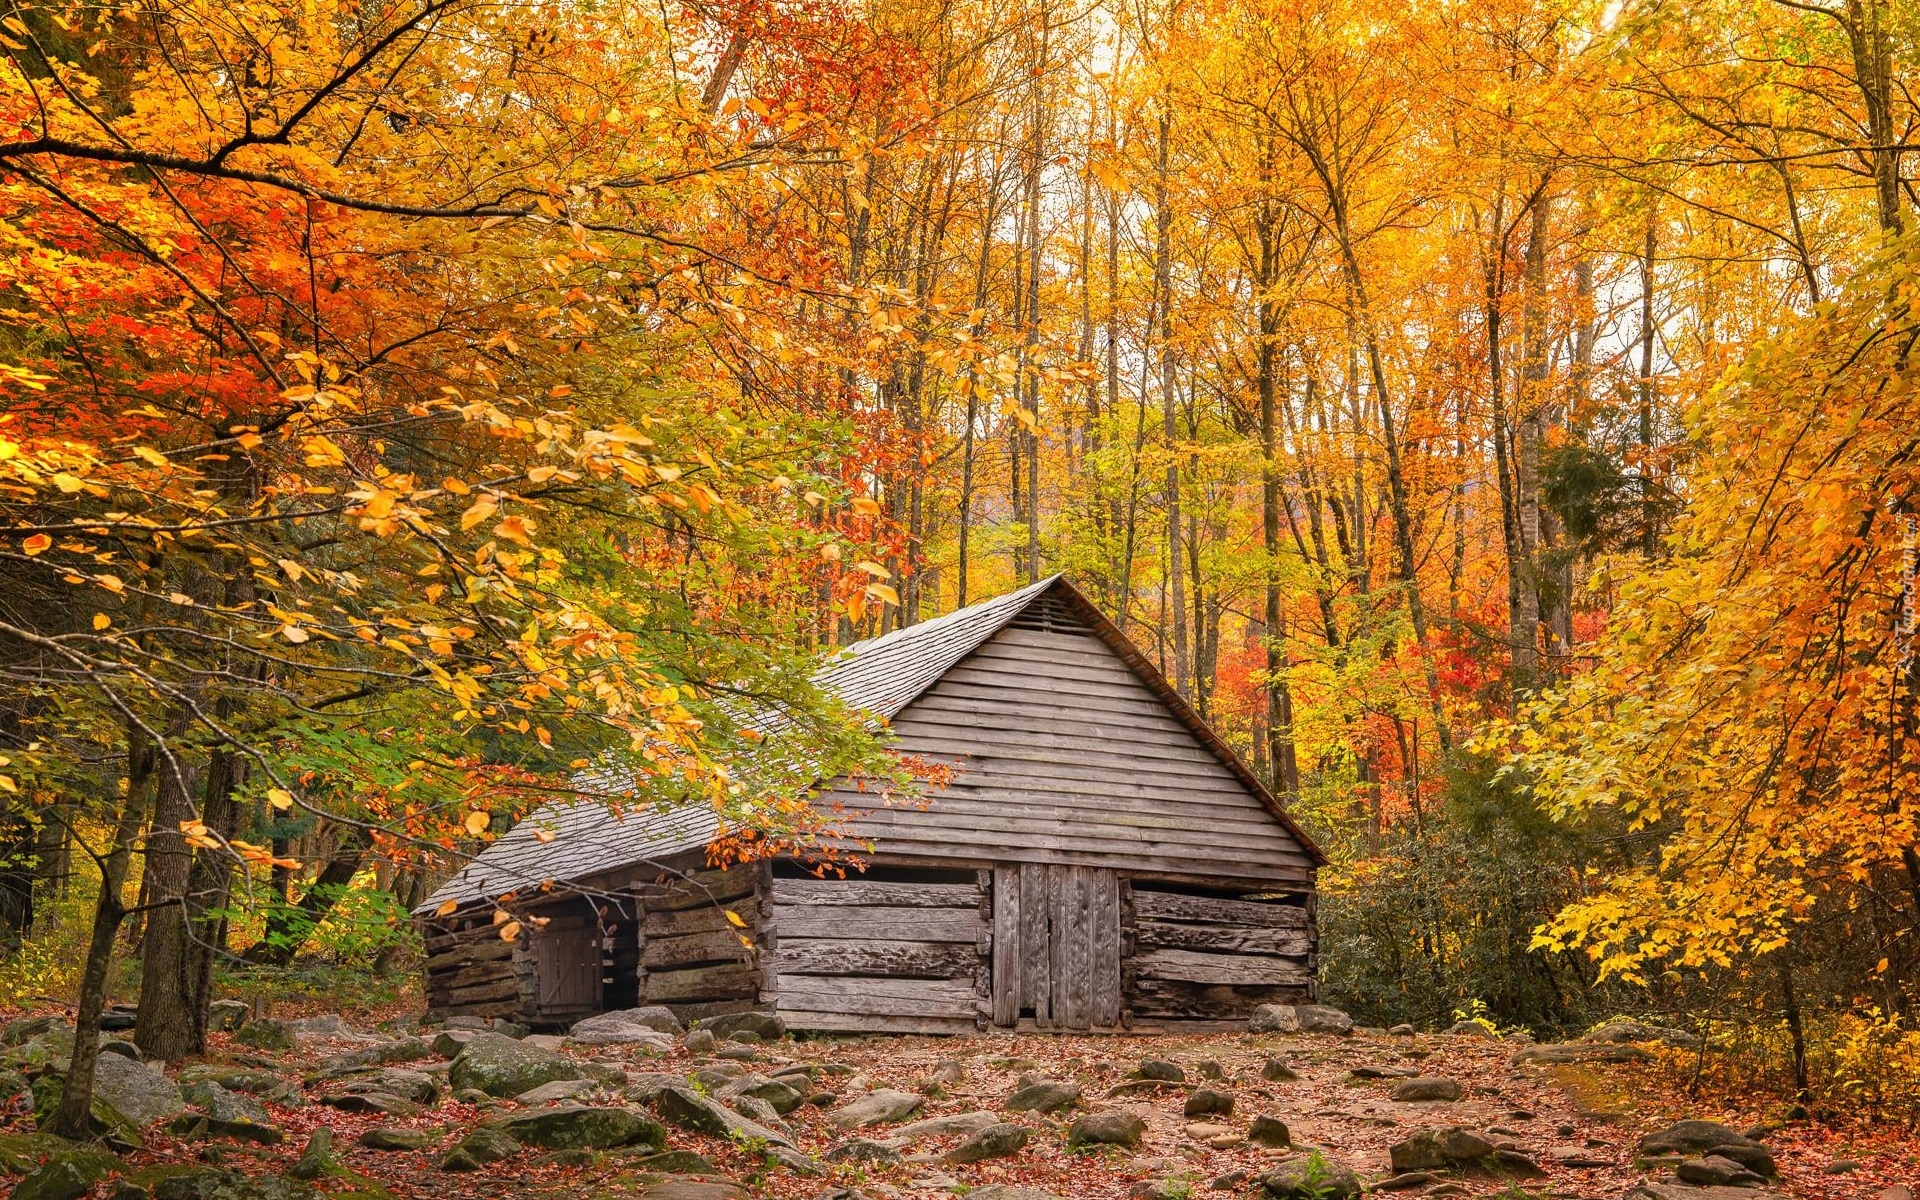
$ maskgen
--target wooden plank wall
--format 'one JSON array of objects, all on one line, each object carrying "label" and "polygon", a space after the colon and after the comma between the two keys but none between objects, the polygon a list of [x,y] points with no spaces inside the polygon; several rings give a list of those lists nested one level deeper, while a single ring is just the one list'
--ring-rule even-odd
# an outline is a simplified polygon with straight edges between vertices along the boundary
[{"label": "wooden plank wall", "polygon": [[987,903],[987,872],[982,871],[974,884],[778,878],[771,880],[773,940],[771,977],[761,1000],[774,1005],[789,1028],[806,1030],[967,1034],[984,1024],[988,1009],[990,930]]},{"label": "wooden plank wall", "polygon": [[953,782],[929,797],[928,806],[874,810],[871,796],[835,790],[830,797],[862,815],[850,824],[855,836],[873,839],[883,854],[980,862],[1042,862],[1106,867],[1124,872],[1225,881],[1276,890],[1306,890],[1312,886],[1313,865],[1306,851],[1265,805],[1165,705],[1129,667],[1088,629],[1012,627],[1001,630],[904,709],[891,723],[900,751],[956,765]]},{"label": "wooden plank wall", "polygon": [[1123,964],[1123,984],[1128,1008],[1139,1021],[1243,1021],[1255,1005],[1266,1003],[1300,1003],[1312,999],[1314,941],[1310,910],[1303,904],[1223,898],[1131,885],[1124,885],[1123,921],[1127,951]]},{"label": "wooden plank wall", "polygon": [[491,905],[422,923],[428,1016],[435,1018],[458,1014],[486,1017],[515,1017],[522,1013],[521,985],[515,970],[515,944],[502,940],[491,918]]},{"label": "wooden plank wall", "polygon": [[[641,907],[635,991],[640,1004],[666,1004],[686,1019],[753,1008],[763,988],[761,953],[767,934],[763,896],[771,872],[765,863],[695,871],[679,876],[652,876],[632,889]],[[742,921],[737,926],[726,916],[730,911]]]}]

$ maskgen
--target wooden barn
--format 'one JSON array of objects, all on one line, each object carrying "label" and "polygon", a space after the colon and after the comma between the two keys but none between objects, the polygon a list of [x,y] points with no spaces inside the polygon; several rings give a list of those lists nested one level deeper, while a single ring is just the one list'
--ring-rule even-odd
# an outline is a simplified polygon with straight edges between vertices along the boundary
[{"label": "wooden barn", "polygon": [[[1058,578],[851,647],[822,669],[821,681],[853,707],[888,719],[901,751],[952,765],[952,780],[921,805],[874,809],[873,799],[826,780],[823,792],[856,814],[848,829],[875,847],[859,877],[817,878],[798,862],[778,860],[714,871],[706,864],[712,814],[688,809],[612,816],[599,801],[548,804],[495,843],[421,905],[430,1013],[510,1017],[551,1028],[595,1012],[662,1003],[688,1019],[753,1008],[775,1009],[793,1030],[959,1033],[998,1027],[1081,1030],[1215,1025],[1243,1021],[1255,1004],[1312,1000],[1317,966],[1314,878],[1323,856],[1267,790],[1126,638],[1065,580]],[[547,922],[510,943],[493,926],[494,898],[508,892]],[[746,922],[750,948],[729,921],[728,910]]]}]

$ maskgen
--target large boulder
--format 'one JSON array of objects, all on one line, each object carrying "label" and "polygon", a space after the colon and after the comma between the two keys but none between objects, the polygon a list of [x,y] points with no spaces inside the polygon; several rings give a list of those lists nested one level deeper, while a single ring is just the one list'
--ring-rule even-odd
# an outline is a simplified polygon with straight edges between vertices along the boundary
[{"label": "large boulder", "polygon": [[[120,1144],[137,1144],[140,1130],[156,1122],[178,1116],[186,1107],[178,1085],[159,1071],[120,1055],[102,1054],[96,1061],[91,1112],[95,1128]],[[63,1072],[50,1070],[37,1077],[32,1088],[37,1118],[44,1124],[57,1106],[64,1079]]]},{"label": "large boulder", "polygon": [[139,1186],[144,1180],[151,1180],[151,1194],[154,1200],[313,1200],[319,1195],[309,1186],[270,1175],[251,1176],[245,1173],[208,1166],[195,1165],[187,1167],[170,1166],[152,1169],[156,1174],[136,1173],[130,1181]]},{"label": "large boulder", "polygon": [[630,1108],[559,1105],[521,1112],[489,1122],[521,1144],[546,1149],[590,1149],[599,1150],[642,1145],[656,1152],[666,1148],[666,1130],[660,1123]]},{"label": "large boulder", "polygon": [[902,1121],[919,1110],[925,1102],[925,1097],[916,1094],[889,1089],[877,1089],[853,1100],[833,1112],[828,1119],[840,1129],[852,1129]]},{"label": "large boulder", "polygon": [[643,1044],[662,1049],[670,1049],[673,1037],[681,1033],[681,1023],[671,1010],[661,1006],[647,1006],[592,1015],[575,1023],[568,1034],[576,1042],[594,1045],[623,1044]]},{"label": "large boulder", "polygon": [[378,1126],[365,1131],[356,1139],[359,1145],[376,1151],[399,1152],[424,1150],[439,1140],[432,1131],[396,1126]]},{"label": "large boulder", "polygon": [[321,1073],[338,1073],[362,1068],[410,1063],[435,1057],[436,1053],[433,1044],[420,1037],[407,1037],[373,1044],[324,1059],[316,1066]]},{"label": "large boulder", "polygon": [[214,1000],[209,1006],[209,1029],[213,1031],[231,1033],[236,1031],[246,1024],[251,1015],[251,1006],[245,1001],[234,999]]},{"label": "large boulder", "polygon": [[584,1078],[585,1074],[572,1060],[559,1053],[497,1034],[481,1034],[467,1041],[453,1060],[449,1070],[449,1085],[456,1091],[472,1088],[496,1097],[513,1097],[549,1082]]},{"label": "large boulder", "polygon": [[1406,1172],[1439,1169],[1454,1165],[1483,1161],[1496,1153],[1496,1147],[1485,1138],[1456,1126],[1419,1130],[1389,1148],[1391,1166],[1397,1172]]},{"label": "large boulder", "polygon": [[780,1146],[791,1146],[791,1141],[785,1134],[752,1120],[706,1096],[686,1087],[674,1086],[662,1089],[654,1098],[655,1109],[663,1119],[686,1129],[728,1139],[737,1138]]},{"label": "large boulder", "polygon": [[774,1013],[755,1011],[748,1011],[712,1017],[702,1022],[701,1027],[712,1033],[716,1038],[725,1039],[740,1033],[749,1033],[764,1041],[778,1041],[786,1035],[785,1023]]},{"label": "large boulder", "polygon": [[1316,1152],[1286,1161],[1259,1176],[1258,1182],[1272,1200],[1355,1200],[1362,1195],[1363,1187],[1356,1173],[1345,1164]]},{"label": "large boulder", "polygon": [[1296,1007],[1291,1005],[1263,1004],[1255,1007],[1249,1017],[1248,1030],[1252,1033],[1292,1033],[1300,1031],[1300,1024]]},{"label": "large boulder", "polygon": [[923,1138],[973,1134],[999,1123],[1001,1119],[993,1113],[976,1111],[942,1115],[916,1121],[897,1127],[889,1132],[893,1137],[910,1141]]},{"label": "large boulder", "polygon": [[1068,1081],[1040,1079],[1019,1088],[1002,1106],[1008,1111],[1026,1111],[1049,1113],[1073,1106],[1079,1102],[1082,1094],[1079,1085]]},{"label": "large boulder", "polygon": [[[805,1093],[791,1083],[748,1072],[723,1085],[717,1096],[724,1102],[731,1104],[742,1098],[765,1103],[777,1115],[783,1116],[799,1106],[804,1098]],[[804,1082],[803,1079],[794,1078],[794,1082]]]},{"label": "large boulder", "polygon": [[1696,1186],[1731,1187],[1757,1187],[1765,1182],[1763,1177],[1740,1164],[1716,1153],[1701,1158],[1684,1160],[1675,1167],[1675,1176],[1679,1181]]},{"label": "large boulder", "polygon": [[1351,1035],[1354,1030],[1354,1024],[1350,1016],[1342,1010],[1328,1005],[1311,1004],[1296,1006],[1295,1011],[1299,1030],[1308,1033],[1325,1033],[1343,1037]]},{"label": "large boulder", "polygon": [[1188,1118],[1231,1115],[1235,1105],[1235,1097],[1233,1093],[1222,1089],[1204,1087],[1194,1090],[1186,1099],[1182,1114]]},{"label": "large boulder", "polygon": [[4,1030],[0,1030],[0,1042],[8,1046],[20,1046],[33,1039],[55,1031],[64,1031],[70,1043],[73,1033],[73,1026],[64,1017],[48,1014],[17,1019],[6,1024]]},{"label": "large boulder", "polygon": [[1760,1148],[1760,1143],[1723,1124],[1703,1120],[1688,1119],[1678,1121],[1641,1139],[1638,1148],[1641,1155],[1652,1156],[1675,1155],[1703,1156],[1724,1146]]},{"label": "large boulder", "polygon": [[1447,1077],[1431,1076],[1423,1076],[1401,1080],[1390,1092],[1390,1098],[1395,1101],[1406,1102],[1437,1102],[1456,1101],[1463,1097],[1465,1089],[1459,1081]]},{"label": "large boulder", "polygon": [[1014,1123],[997,1122],[976,1131],[945,1155],[945,1162],[963,1164],[1010,1156],[1019,1153],[1029,1141],[1030,1132],[1026,1126]]},{"label": "large boulder", "polygon": [[1082,1115],[1070,1123],[1067,1133],[1067,1144],[1069,1148],[1094,1145],[1137,1146],[1145,1131],[1145,1123],[1138,1113],[1125,1109],[1109,1109]]},{"label": "large boulder", "polygon": [[471,1131],[442,1158],[440,1165],[442,1170],[458,1172],[475,1171],[510,1158],[521,1152],[521,1146],[512,1136],[501,1130],[484,1125]]},{"label": "large boulder", "polygon": [[256,1049],[279,1052],[293,1050],[297,1044],[293,1030],[289,1022],[268,1018],[256,1018],[245,1023],[232,1037],[234,1043]]},{"label": "large boulder", "polygon": [[110,1154],[95,1149],[75,1146],[43,1135],[30,1135],[45,1138],[49,1148],[44,1161],[29,1169],[12,1194],[30,1200],[76,1200],[87,1193],[93,1185],[119,1166],[119,1160]]},{"label": "large boulder", "polygon": [[1593,1043],[1656,1043],[1667,1046],[1686,1049],[1696,1049],[1701,1044],[1698,1035],[1684,1030],[1648,1024],[1624,1018],[1616,1018],[1597,1025],[1581,1036],[1581,1041]]},{"label": "large boulder", "polygon": [[251,1141],[274,1146],[285,1140],[285,1134],[262,1105],[251,1097],[231,1091],[214,1082],[201,1081],[187,1084],[180,1089],[183,1099],[196,1110],[178,1114],[169,1124],[169,1130],[179,1136],[195,1139],[220,1138]]}]

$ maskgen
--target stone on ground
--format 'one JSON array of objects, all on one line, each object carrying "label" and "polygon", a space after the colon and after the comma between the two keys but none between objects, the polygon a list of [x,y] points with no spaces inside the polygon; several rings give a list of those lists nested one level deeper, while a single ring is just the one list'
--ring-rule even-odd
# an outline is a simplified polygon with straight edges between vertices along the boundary
[{"label": "stone on ground", "polygon": [[1183,1069],[1176,1064],[1166,1060],[1148,1059],[1140,1061],[1133,1073],[1134,1078],[1148,1080],[1158,1080],[1179,1083],[1184,1082],[1186,1077]]},{"label": "stone on ground", "polygon": [[919,1110],[926,1100],[917,1094],[889,1089],[878,1089],[857,1098],[833,1112],[828,1119],[840,1129],[852,1129],[902,1121]]},{"label": "stone on ground", "polygon": [[303,1180],[313,1180],[333,1171],[338,1165],[333,1152],[331,1128],[321,1126],[313,1131],[300,1157],[287,1172],[292,1178]]},{"label": "stone on ground", "polygon": [[1316,1152],[1286,1161],[1262,1174],[1258,1181],[1272,1200],[1356,1200],[1362,1193],[1362,1186],[1355,1172],[1343,1164]]},{"label": "stone on ground", "polygon": [[1354,1030],[1354,1024],[1350,1016],[1340,1009],[1325,1005],[1312,1004],[1295,1006],[1296,1019],[1301,1032],[1312,1033],[1326,1033],[1338,1036],[1350,1036]]},{"label": "stone on ground", "polygon": [[1276,1116],[1262,1115],[1252,1118],[1247,1133],[1247,1139],[1256,1145],[1266,1148],[1291,1148],[1290,1130],[1283,1120]]},{"label": "stone on ground", "polygon": [[900,1161],[901,1155],[896,1147],[885,1142],[863,1137],[855,1137],[842,1142],[828,1150],[823,1156],[824,1161],[837,1164],[888,1164]]},{"label": "stone on ground", "polygon": [[1754,1145],[1726,1144],[1714,1148],[1711,1153],[1739,1164],[1755,1174],[1768,1178],[1777,1176],[1777,1169],[1771,1153],[1764,1146]]},{"label": "stone on ground", "polygon": [[274,1051],[290,1051],[296,1047],[295,1036],[288,1022],[269,1018],[258,1018],[249,1021],[233,1034],[232,1040],[237,1044],[261,1050]]},{"label": "stone on ground", "polygon": [[1525,1047],[1513,1055],[1513,1062],[1539,1064],[1616,1063],[1647,1061],[1652,1057],[1647,1051],[1630,1044],[1595,1042],[1575,1042],[1571,1043],[1551,1043]]},{"label": "stone on ground", "polygon": [[1686,1118],[1642,1138],[1638,1146],[1639,1152],[1648,1156],[1669,1154],[1702,1155],[1723,1146],[1758,1147],[1759,1143],[1724,1124]]},{"label": "stone on ground", "polygon": [[1595,1026],[1581,1037],[1580,1041],[1604,1043],[1633,1043],[1654,1042],[1668,1046],[1686,1049],[1698,1048],[1700,1038],[1691,1032],[1624,1019],[1615,1019]]},{"label": "stone on ground", "polygon": [[1019,1153],[1029,1141],[1030,1132],[1026,1126],[1007,1122],[997,1122],[977,1130],[945,1155],[945,1161],[956,1165],[1006,1157]]},{"label": "stone on ground", "polygon": [[1284,1060],[1277,1058],[1268,1058],[1261,1068],[1261,1078],[1271,1082],[1295,1082],[1301,1078]]},{"label": "stone on ground", "polygon": [[317,1064],[321,1072],[340,1072],[369,1067],[386,1066],[415,1062],[433,1057],[436,1053],[434,1046],[423,1038],[408,1037],[373,1044],[363,1048],[328,1057]]},{"label": "stone on ground", "polygon": [[786,1035],[786,1028],[782,1019],[771,1013],[755,1011],[719,1015],[704,1021],[701,1026],[718,1038],[727,1039],[741,1032],[750,1032],[756,1035],[763,1041],[778,1041]]},{"label": "stone on ground", "polygon": [[1438,1169],[1461,1164],[1489,1161],[1498,1153],[1496,1146],[1484,1137],[1456,1126],[1448,1126],[1443,1128],[1419,1130],[1389,1148],[1390,1163],[1395,1171],[1402,1172]]},{"label": "stone on ground", "polygon": [[1020,1088],[1002,1106],[1008,1111],[1054,1112],[1077,1104],[1081,1097],[1081,1089],[1078,1084],[1068,1081],[1041,1079]]},{"label": "stone on ground", "polygon": [[970,1135],[1000,1122],[1001,1118],[993,1113],[973,1111],[926,1118],[899,1126],[889,1132],[895,1139],[916,1140],[923,1138],[958,1135]]},{"label": "stone on ground", "polygon": [[297,1041],[325,1041],[374,1042],[385,1040],[378,1036],[353,1027],[337,1014],[326,1014],[294,1019],[286,1023],[288,1030]]},{"label": "stone on ground", "polygon": [[778,1146],[791,1146],[790,1138],[778,1131],[758,1123],[687,1087],[672,1086],[663,1089],[654,1099],[655,1109],[663,1119],[686,1129],[728,1139],[737,1137]]},{"label": "stone on ground", "polygon": [[513,1137],[498,1129],[482,1126],[471,1131],[443,1157],[440,1163],[441,1170],[460,1172],[475,1171],[513,1157],[521,1151],[521,1146]]},{"label": "stone on ground", "polygon": [[654,1151],[666,1149],[666,1131],[660,1123],[632,1109],[578,1105],[562,1105],[530,1110],[491,1120],[488,1125],[505,1133],[522,1145],[551,1150],[578,1149],[602,1150],[631,1146],[644,1146]]},{"label": "stone on ground", "polygon": [[664,1006],[653,1005],[596,1014],[583,1019],[572,1026],[569,1035],[573,1040],[589,1044],[618,1044],[631,1041],[652,1042],[662,1035],[669,1040],[683,1032],[682,1024],[672,1011]]},{"label": "stone on ground", "polygon": [[1197,1089],[1188,1096],[1184,1104],[1183,1115],[1188,1118],[1207,1116],[1228,1116],[1233,1112],[1235,1101],[1233,1093],[1219,1089],[1202,1087]]},{"label": "stone on ground", "polygon": [[1248,1031],[1255,1034],[1268,1033],[1290,1033],[1299,1032],[1301,1028],[1296,1007],[1289,1005],[1263,1004],[1255,1007],[1249,1017]]},{"label": "stone on ground", "polygon": [[546,1083],[514,1097],[516,1103],[529,1107],[539,1106],[573,1098],[596,1089],[600,1086],[596,1081],[588,1079],[556,1080]]},{"label": "stone on ground", "polygon": [[584,1078],[584,1072],[569,1058],[561,1054],[496,1034],[485,1034],[472,1038],[462,1047],[449,1068],[449,1084],[455,1090],[473,1088],[496,1097],[517,1096],[545,1083]]},{"label": "stone on ground", "polygon": [[1145,1130],[1145,1123],[1137,1113],[1124,1109],[1109,1109],[1077,1117],[1069,1126],[1067,1133],[1067,1144],[1070,1148],[1091,1145],[1137,1146]]},{"label": "stone on ground", "polygon": [[1055,1193],[1042,1190],[1001,1184],[994,1184],[974,1189],[967,1193],[968,1200],[1064,1200]]},{"label": "stone on ground", "polygon": [[1389,1097],[1396,1102],[1443,1102],[1460,1100],[1464,1094],[1464,1088],[1458,1081],[1450,1078],[1433,1076],[1424,1076],[1403,1080],[1392,1089]]},{"label": "stone on ground", "polygon": [[[764,1103],[778,1116],[783,1116],[799,1106],[804,1098],[804,1093],[790,1083],[755,1074],[744,1074],[721,1088],[721,1099],[730,1103],[735,1096],[748,1098]],[[795,1082],[805,1082],[796,1078]]]},{"label": "stone on ground", "polygon": [[683,1046],[690,1054],[710,1054],[718,1045],[718,1038],[710,1029],[697,1028],[687,1032],[683,1040]]},{"label": "stone on ground", "polygon": [[636,1189],[632,1194],[633,1200],[749,1200],[749,1194],[736,1184],[714,1179],[686,1178],[672,1175],[642,1176],[636,1182]]},{"label": "stone on ground", "polygon": [[192,1139],[220,1138],[251,1141],[275,1146],[286,1138],[262,1104],[248,1096],[235,1093],[210,1080],[186,1084],[181,1090],[184,1100],[196,1110],[179,1114],[169,1124],[170,1132]]},{"label": "stone on ground", "polygon": [[632,1161],[633,1165],[641,1170],[648,1172],[685,1175],[721,1175],[719,1169],[703,1156],[692,1150],[669,1150],[642,1156]]},{"label": "stone on ground", "polygon": [[1675,1176],[1682,1182],[1697,1186],[1750,1187],[1757,1186],[1765,1182],[1763,1177],[1732,1160],[1715,1153],[1701,1158],[1684,1160],[1675,1167]]},{"label": "stone on ground", "polygon": [[1701,1187],[1670,1181],[1644,1181],[1626,1193],[1622,1200],[1790,1200],[1784,1193],[1768,1189],[1711,1186]]},{"label": "stone on ground", "polygon": [[1443,1035],[1474,1038],[1484,1040],[1496,1040],[1496,1033],[1483,1022],[1474,1020],[1463,1020],[1455,1023],[1443,1031]]},{"label": "stone on ground", "polygon": [[356,1139],[358,1144],[369,1149],[384,1151],[412,1151],[424,1149],[438,1141],[437,1137],[428,1131],[394,1126],[379,1126],[365,1131]]},{"label": "stone on ground", "polygon": [[251,1015],[251,1006],[244,1001],[233,999],[214,1000],[209,1006],[209,1030],[230,1033],[236,1031],[246,1024]]}]

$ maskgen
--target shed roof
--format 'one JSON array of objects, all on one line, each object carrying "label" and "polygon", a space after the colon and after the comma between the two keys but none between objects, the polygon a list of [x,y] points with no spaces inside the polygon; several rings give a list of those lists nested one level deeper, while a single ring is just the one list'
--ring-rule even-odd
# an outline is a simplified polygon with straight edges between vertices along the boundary
[{"label": "shed roof", "polygon": [[[814,681],[853,709],[891,720],[1042,596],[1050,593],[1067,604],[1100,640],[1114,650],[1167,707],[1278,820],[1318,864],[1326,858],[1272,794],[1118,628],[1062,576],[1057,575],[987,601],[850,646],[818,669]],[[423,902],[416,912],[428,912],[450,900],[463,904],[546,883],[573,881],[634,864],[662,859],[705,845],[719,829],[714,812],[699,806],[614,812],[602,798],[549,802],[491,845]],[[558,835],[544,841],[536,830]]]}]

